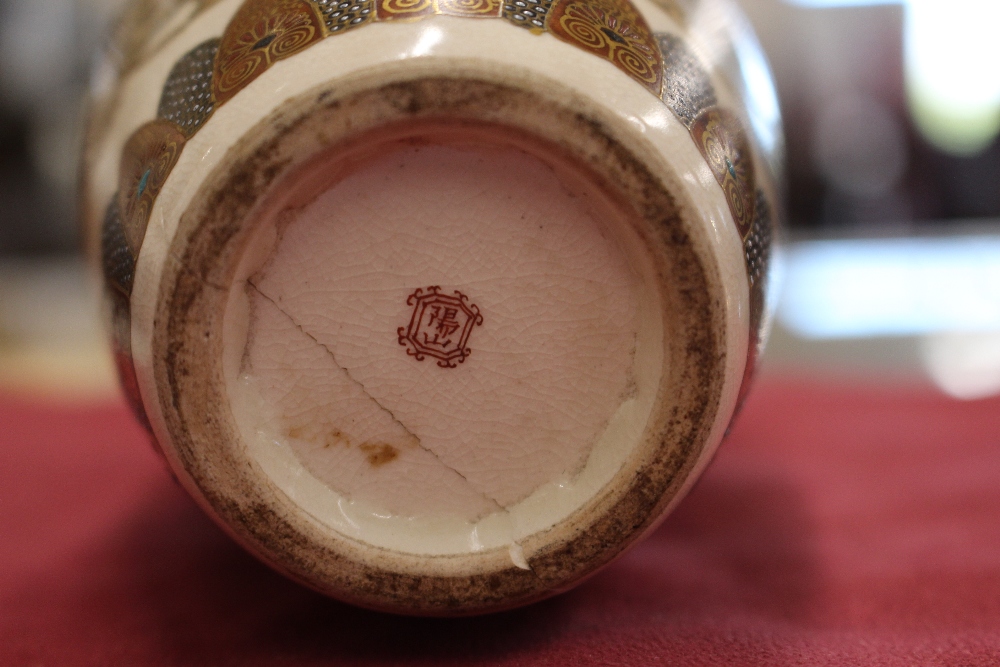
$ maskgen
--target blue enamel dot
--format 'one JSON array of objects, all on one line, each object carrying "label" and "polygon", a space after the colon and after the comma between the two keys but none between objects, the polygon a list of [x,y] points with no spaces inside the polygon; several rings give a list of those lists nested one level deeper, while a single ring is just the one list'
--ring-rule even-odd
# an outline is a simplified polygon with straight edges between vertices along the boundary
[{"label": "blue enamel dot", "polygon": [[138,184],[137,191],[137,196],[141,197],[147,186],[148,181],[151,171],[149,168],[143,174]]}]

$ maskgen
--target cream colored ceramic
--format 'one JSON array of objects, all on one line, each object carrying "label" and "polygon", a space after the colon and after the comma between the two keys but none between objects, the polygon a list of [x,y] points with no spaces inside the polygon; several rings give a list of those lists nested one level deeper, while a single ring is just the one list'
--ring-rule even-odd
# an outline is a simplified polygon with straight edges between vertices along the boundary
[{"label": "cream colored ceramic", "polygon": [[516,606],[565,590],[623,552],[669,512],[713,455],[743,395],[759,347],[778,158],[778,118],[765,64],[738,14],[726,3],[630,0],[134,0],[97,82],[84,169],[83,206],[107,282],[118,368],[131,401],[183,485],[233,537],[275,568],[332,596],[370,607],[417,614],[477,613]]}]

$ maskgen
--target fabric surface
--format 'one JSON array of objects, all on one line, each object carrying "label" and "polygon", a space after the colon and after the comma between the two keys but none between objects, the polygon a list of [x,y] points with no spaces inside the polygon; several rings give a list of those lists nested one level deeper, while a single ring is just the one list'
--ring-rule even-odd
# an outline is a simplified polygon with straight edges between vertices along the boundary
[{"label": "fabric surface", "polygon": [[962,404],[918,388],[878,388],[763,377],[719,455],[694,491],[651,538],[572,592],[528,608],[488,617],[455,620],[402,618],[361,610],[324,598],[282,578],[244,553],[217,529],[176,486],[123,406],[77,408],[0,398],[0,665],[839,665],[1000,666],[1000,398]]}]

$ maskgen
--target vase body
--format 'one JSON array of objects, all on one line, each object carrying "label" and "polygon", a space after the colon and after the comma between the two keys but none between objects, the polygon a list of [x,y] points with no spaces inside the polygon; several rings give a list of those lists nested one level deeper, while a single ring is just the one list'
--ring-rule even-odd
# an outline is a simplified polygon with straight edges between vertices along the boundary
[{"label": "vase body", "polygon": [[89,238],[105,281],[116,362],[129,400],[182,485],[241,544],[283,573],[334,597],[385,611],[437,615],[479,613],[521,605],[567,589],[619,555],[666,516],[712,457],[746,391],[763,338],[768,260],[777,213],[781,129],[766,65],[741,16],[726,2],[666,0],[190,0],[137,0],[129,6],[95,84],[83,173],[82,205]]}]

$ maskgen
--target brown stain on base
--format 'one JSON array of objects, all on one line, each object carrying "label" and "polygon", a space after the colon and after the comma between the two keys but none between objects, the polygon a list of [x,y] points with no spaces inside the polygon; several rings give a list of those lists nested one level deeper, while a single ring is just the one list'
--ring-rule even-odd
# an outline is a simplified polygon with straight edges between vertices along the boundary
[{"label": "brown stain on base", "polygon": [[334,429],[328,434],[327,434],[324,440],[324,447],[327,448],[337,445],[343,445],[349,447],[351,443],[347,435],[338,429]]},{"label": "brown stain on base", "polygon": [[[339,429],[334,428],[319,438],[312,437],[307,431],[312,430],[302,426],[293,426],[287,430],[287,437],[292,439],[310,441],[317,445],[321,443],[324,449],[336,446],[352,447],[354,444],[349,436]],[[367,441],[357,445],[358,449],[365,454],[368,462],[373,468],[378,468],[391,462],[399,457],[399,449],[389,443]]]},{"label": "brown stain on base", "polygon": [[389,463],[397,458],[399,453],[397,449],[391,445],[384,443],[364,443],[358,446],[361,451],[367,454],[367,460],[372,467],[377,468]]}]

